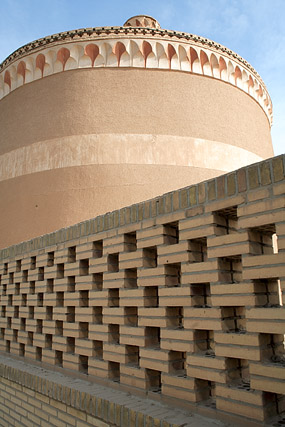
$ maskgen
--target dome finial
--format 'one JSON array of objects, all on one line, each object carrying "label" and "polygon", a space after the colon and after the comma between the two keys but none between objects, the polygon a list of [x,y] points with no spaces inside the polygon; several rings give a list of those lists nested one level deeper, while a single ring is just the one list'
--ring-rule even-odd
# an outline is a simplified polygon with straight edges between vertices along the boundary
[{"label": "dome finial", "polygon": [[150,16],[146,15],[137,15],[130,18],[125,22],[123,26],[126,27],[141,27],[154,28],[158,29],[161,28],[159,23],[157,20]]}]

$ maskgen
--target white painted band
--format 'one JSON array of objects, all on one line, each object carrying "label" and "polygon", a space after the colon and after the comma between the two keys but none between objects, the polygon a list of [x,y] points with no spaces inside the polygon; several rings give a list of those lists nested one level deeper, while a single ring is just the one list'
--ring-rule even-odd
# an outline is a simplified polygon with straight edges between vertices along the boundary
[{"label": "white painted band", "polygon": [[0,181],[14,178],[29,174],[50,170],[69,167],[93,165],[131,164],[144,165],[169,165],[184,167],[194,167],[217,170],[225,173],[262,160],[263,158],[242,148],[216,141],[187,137],[167,135],[133,134],[92,134],[88,135],[78,135],[38,142],[28,146],[19,148],[0,156]]}]

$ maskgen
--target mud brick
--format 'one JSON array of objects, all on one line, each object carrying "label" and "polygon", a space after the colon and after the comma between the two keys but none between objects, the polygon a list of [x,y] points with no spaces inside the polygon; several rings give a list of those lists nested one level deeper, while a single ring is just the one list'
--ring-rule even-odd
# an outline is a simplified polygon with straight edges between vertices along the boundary
[{"label": "mud brick", "polygon": [[63,353],[63,368],[72,370],[77,371],[79,370],[79,355],[66,353]]},{"label": "mud brick", "polygon": [[54,256],[54,264],[56,265],[62,263],[68,263],[69,261],[69,252],[68,248],[62,248],[58,250],[56,250]]},{"label": "mud brick", "polygon": [[49,257],[48,252],[43,252],[45,253],[37,254],[36,257],[36,266],[39,267],[46,267],[48,265]]},{"label": "mud brick", "polygon": [[104,360],[97,359],[93,357],[89,357],[88,360],[88,374],[94,376],[101,378],[108,378],[108,362]]},{"label": "mud brick", "polygon": [[[11,321],[11,327],[12,329],[16,329],[20,330],[21,328],[21,319],[17,318],[12,318]],[[5,327],[7,323],[7,318],[3,318],[3,319],[5,322]],[[30,319],[26,319],[26,324],[30,321],[31,321]]]},{"label": "mud brick", "polygon": [[89,291],[89,306],[91,307],[95,307],[99,306],[106,307],[108,306],[108,290],[99,291],[93,290],[94,291]]},{"label": "mud brick", "polygon": [[186,360],[187,363],[189,368],[189,375],[192,376],[191,371],[191,367],[197,367],[213,369],[218,370],[225,370],[226,368],[225,358],[222,357],[208,356],[204,354],[188,354]]},{"label": "mud brick", "polygon": [[283,179],[283,182],[276,184],[273,186],[273,194],[274,196],[281,195],[285,194],[285,183]]},{"label": "mud brick", "polygon": [[[271,362],[265,363],[261,363],[251,362],[249,366],[250,372],[253,375],[255,375],[271,378],[279,379],[285,381],[285,370],[284,365],[281,361],[281,363],[276,362],[276,363]],[[284,385],[285,387],[285,382]]]},{"label": "mud brick", "polygon": [[20,348],[20,343],[16,342],[11,342],[10,345],[10,350],[11,354],[17,355],[18,357]]},{"label": "mud brick", "polygon": [[66,353],[67,351],[67,339],[66,337],[58,336],[54,335],[53,338],[52,346],[53,350],[61,351]]},{"label": "mud brick", "polygon": [[208,258],[223,257],[227,257],[236,255],[254,253],[255,248],[254,243],[250,243],[250,237],[248,232],[240,232],[242,233],[237,233],[220,236],[208,238],[207,243],[208,251]]},{"label": "mud brick", "polygon": [[[1,296],[1,304],[7,306],[8,306],[8,295],[4,295],[6,296]],[[21,298],[20,301],[22,300]]]},{"label": "mud brick", "polygon": [[68,283],[68,279],[67,278],[63,278],[61,279],[55,278],[53,284],[53,288],[54,292],[67,292],[69,289]]},{"label": "mud brick", "polygon": [[268,224],[272,224],[284,221],[284,211],[282,210],[278,210],[276,211],[270,212],[260,213],[257,215],[255,214],[251,216],[238,218],[238,228],[241,229],[245,229],[257,227],[267,226]]},{"label": "mud brick", "polygon": [[122,307],[104,307],[103,310],[103,323],[106,324],[116,324],[123,325],[125,321],[124,314],[124,308]]},{"label": "mud brick", "polygon": [[75,246],[75,254],[76,260],[79,260],[91,258],[93,257],[93,253],[94,249],[93,246],[93,242],[86,242]]},{"label": "mud brick", "polygon": [[260,340],[260,336],[256,334],[244,333],[215,333],[215,352],[216,356],[231,357],[250,360],[254,360],[258,361],[262,359],[263,351]]},{"label": "mud brick", "polygon": [[69,306],[78,307],[80,306],[80,293],[79,291],[76,291],[72,292],[65,292],[64,295],[64,306],[67,307]]},{"label": "mud brick", "polygon": [[104,360],[117,362],[120,363],[126,363],[126,350],[124,345],[110,343],[104,342],[103,345],[103,356]]},{"label": "mud brick", "polygon": [[[18,306],[21,305],[22,300],[22,296],[20,295],[14,295],[13,298],[13,304],[14,306]],[[2,305],[4,305],[3,302],[5,298],[6,297],[2,296],[1,297],[0,301]],[[28,301],[29,296],[28,294],[27,299]],[[8,301],[8,300],[9,299],[5,300]]]},{"label": "mud brick", "polygon": [[[12,273],[16,272],[17,267],[17,263],[16,260],[10,260],[8,264],[8,273],[14,272]],[[2,263],[2,275],[4,272],[4,266]],[[0,275],[1,273],[1,266],[0,268]]]},{"label": "mud brick", "polygon": [[9,307],[6,307],[6,317],[12,317],[14,314],[14,307],[10,306],[12,307],[7,306]]},{"label": "mud brick", "polygon": [[28,318],[29,316],[29,307],[19,307],[19,316],[22,318]]},{"label": "mud brick", "polygon": [[122,384],[140,389],[146,390],[147,384],[145,376],[145,372],[144,369],[141,369],[136,367],[130,366],[120,365],[120,383]]},{"label": "mud brick", "polygon": [[222,330],[221,309],[219,308],[204,308],[188,307],[184,307],[184,329],[192,329],[213,330]]},{"label": "mud brick", "polygon": [[28,282],[22,282],[20,285],[20,294],[23,295],[21,294],[25,294],[29,293],[30,287],[30,283]]},{"label": "mud brick", "polygon": [[158,265],[161,265],[171,263],[176,263],[185,262],[189,261],[189,243],[188,241],[184,241],[179,243],[171,245],[160,246],[157,248],[158,260]]},{"label": "mud brick", "polygon": [[136,248],[136,228],[132,227],[125,233],[120,234],[116,236],[112,237],[108,239],[104,239],[103,252],[104,255],[109,254],[123,252],[131,252],[135,250]]},{"label": "mud brick", "polygon": [[55,352],[56,351],[44,348],[43,347],[42,354],[42,362],[50,364],[55,365]]},{"label": "mud brick", "polygon": [[217,259],[213,259],[215,260],[201,262],[185,263],[181,263],[181,284],[197,283],[214,282],[222,280],[222,274],[219,270],[219,264]]},{"label": "mud brick", "polygon": [[194,352],[194,342],[193,344],[194,335],[193,331],[182,329],[161,329],[160,337],[161,339],[160,345],[161,349],[185,352]]},{"label": "mud brick", "polygon": [[165,327],[167,327],[168,323],[168,319],[166,315],[166,308],[150,307],[152,308],[143,308],[139,307],[138,310],[138,325],[141,326]]},{"label": "mud brick", "polygon": [[55,321],[44,320],[43,322],[43,326],[42,333],[45,334],[50,334],[54,335],[55,333]]},{"label": "mud brick", "polygon": [[248,202],[251,202],[264,199],[270,198],[270,193],[269,189],[262,189],[258,190],[252,191],[248,193],[247,198]]},{"label": "mud brick", "polygon": [[55,293],[44,293],[43,296],[43,304],[46,306],[50,306],[55,307],[57,304],[57,294]]},{"label": "mud brick", "polygon": [[123,344],[128,345],[132,345],[142,347],[145,345],[145,330],[143,327],[139,327],[127,326],[125,325],[120,327],[120,343]]},{"label": "mud brick", "polygon": [[7,326],[7,318],[3,317],[1,318],[0,319],[0,328],[6,328]]},{"label": "mud brick", "polygon": [[258,201],[254,203],[249,203],[245,205],[241,206],[238,207],[237,213],[239,218],[255,214],[262,213],[262,214],[268,211],[272,213],[272,211],[282,208],[284,208],[285,201],[285,197],[283,196],[279,196],[281,197],[271,199],[261,200],[263,201]]},{"label": "mud brick", "polygon": [[269,255],[263,255],[251,257],[244,257],[242,261],[243,267],[243,277],[245,280],[252,279],[278,278],[284,276],[285,260],[285,252],[280,252],[280,253]]},{"label": "mud brick", "polygon": [[43,334],[39,333],[34,333],[33,338],[33,345],[36,347],[40,347],[44,348],[45,346],[45,336]]},{"label": "mud brick", "polygon": [[240,205],[244,203],[246,199],[245,195],[237,195],[237,196],[218,201],[214,201],[209,203],[205,206],[205,213],[213,213],[219,211],[224,210]]},{"label": "mud brick", "polygon": [[[26,330],[29,332],[33,332],[34,334],[37,330],[37,321],[33,319],[27,319],[26,322]],[[18,320],[17,318],[16,320]],[[19,326],[20,328],[20,325]],[[18,330],[18,327],[17,328]]]},{"label": "mud brick", "polygon": [[[42,281],[36,280],[35,283],[35,292],[36,294],[40,293],[44,293],[48,292],[48,288],[47,281],[45,280],[40,280]],[[30,283],[27,284],[28,292],[30,291]],[[21,285],[20,287],[20,293],[21,291]]]},{"label": "mud brick", "polygon": [[181,242],[188,239],[193,239],[202,238],[214,235],[219,235],[221,230],[217,227],[216,220],[216,216],[210,214],[200,216],[186,219],[179,222],[179,238]]},{"label": "mud brick", "polygon": [[224,367],[224,361],[216,358],[202,356],[190,355],[187,358],[187,376],[194,378],[203,379],[203,380],[212,381],[219,383],[227,383],[227,373]]},{"label": "mud brick", "polygon": [[140,351],[140,367],[168,373],[170,368],[169,363],[168,351],[157,349],[149,348],[151,349],[145,348],[141,348]]},{"label": "mud brick", "polygon": [[126,282],[125,277],[126,279],[126,275],[125,271],[121,271],[119,272],[107,272],[103,274],[103,289],[107,289],[120,288],[124,287],[124,286]]},{"label": "mud brick", "polygon": [[181,287],[173,287],[159,288],[158,291],[159,299],[159,303],[160,307],[175,306],[173,307],[180,306],[182,307],[191,305],[190,286],[183,286]]},{"label": "mud brick", "polygon": [[28,359],[36,360],[36,347],[30,345],[26,345],[25,348],[25,357]]},{"label": "mud brick", "polygon": [[65,322],[64,324],[63,331],[63,336],[68,337],[80,338],[79,322],[75,322],[73,323],[69,322]]},{"label": "mud brick", "polygon": [[[15,271],[14,274],[14,281],[15,283],[23,281],[22,280],[22,275],[23,277],[22,271]],[[8,279],[7,277],[6,281]],[[4,277],[3,275],[2,277]]]},{"label": "mud brick", "polygon": [[285,330],[285,311],[283,307],[275,308],[272,307],[268,308],[249,308],[246,310],[247,330],[249,332],[254,332],[274,334],[284,334]]},{"label": "mud brick", "polygon": [[120,289],[119,292],[119,296],[120,306],[123,307],[143,307],[151,304],[151,298],[146,296],[146,292],[145,289],[141,288],[139,289]]},{"label": "mud brick", "polygon": [[108,325],[102,325],[93,323],[89,323],[89,327],[88,336],[89,340],[95,340],[107,342],[108,340]]},{"label": "mud brick", "polygon": [[5,329],[5,339],[11,341],[13,340],[13,330],[11,329]]},{"label": "mud brick", "polygon": [[164,226],[164,225],[159,224],[155,226],[137,231],[137,247],[138,249],[151,247],[160,245],[167,244],[175,243],[175,232]]},{"label": "mud brick", "polygon": [[93,288],[94,283],[93,282],[93,276],[91,275],[86,275],[82,276],[76,276],[75,279],[75,286],[77,291],[84,290],[92,290]]},{"label": "mud brick", "polygon": [[88,356],[92,356],[93,354],[93,343],[91,340],[85,339],[76,338],[75,341],[75,354],[83,355]]},{"label": "mud brick", "polygon": [[[256,406],[247,402],[244,402],[240,400],[234,400],[218,396],[216,398],[216,406],[219,410],[249,418],[263,422],[267,416],[266,411],[264,407]],[[220,390],[221,385],[217,385],[217,389]],[[240,396],[244,397],[245,392]],[[247,394],[251,394],[248,391]]]},{"label": "mud brick", "polygon": [[38,269],[34,270],[29,270],[28,273],[28,281],[34,281],[38,280],[38,274],[39,276]]},{"label": "mud brick", "polygon": [[266,364],[262,363],[255,363],[251,362],[249,365],[250,376],[251,380],[251,387],[256,390],[260,390],[280,394],[285,394],[285,370],[284,365],[276,363],[276,364],[270,363]]},{"label": "mud brick", "polygon": [[132,252],[124,252],[119,254],[119,265],[120,269],[129,269],[136,268],[149,267],[153,267],[154,265],[154,256],[152,252],[147,250],[141,249],[137,249],[136,251]]},{"label": "mud brick", "polygon": [[80,274],[80,261],[75,261],[73,262],[65,262],[64,265],[64,275],[65,277],[72,276],[79,276]]},{"label": "mud brick", "polygon": [[261,284],[256,284],[252,282],[243,282],[234,284],[233,283],[217,284],[211,284],[211,299],[213,306],[249,306],[264,305],[267,301],[267,297],[265,287]]},{"label": "mud brick", "polygon": [[177,398],[175,399],[180,399],[191,402],[196,402],[199,400],[196,393],[195,386],[195,382],[193,378],[186,378],[173,376],[166,373],[162,373],[161,377],[162,387],[162,394],[167,396]]},{"label": "mud brick", "polygon": [[53,320],[58,321],[66,321],[67,319],[67,308],[65,307],[54,307],[53,310]]},{"label": "mud brick", "polygon": [[93,315],[93,308],[91,307],[75,307],[75,317],[76,321],[83,322],[88,322],[92,321]]},{"label": "mud brick", "polygon": [[238,402],[242,402],[247,403],[251,405],[255,405],[259,407],[263,407],[263,395],[261,391],[239,387],[236,384],[236,388],[232,383],[230,386],[222,384],[216,384],[216,396],[219,397],[237,401]]},{"label": "mud brick", "polygon": [[[27,305],[30,306],[36,306],[38,302],[38,299],[37,294],[28,294],[27,297]],[[14,306],[15,304],[15,298],[14,300]]]},{"label": "mud brick", "polygon": [[139,287],[142,286],[165,286],[166,284],[166,273],[164,265],[159,267],[151,268],[138,268],[137,273],[137,283]]},{"label": "mud brick", "polygon": [[46,307],[35,307],[34,310],[34,315],[35,319],[41,319],[45,320],[47,316],[46,315]]},{"label": "mud brick", "polygon": [[100,273],[102,272],[103,273],[108,271],[108,265],[107,260],[108,256],[106,255],[102,256],[102,257],[94,259],[90,259],[89,266],[89,274]]}]

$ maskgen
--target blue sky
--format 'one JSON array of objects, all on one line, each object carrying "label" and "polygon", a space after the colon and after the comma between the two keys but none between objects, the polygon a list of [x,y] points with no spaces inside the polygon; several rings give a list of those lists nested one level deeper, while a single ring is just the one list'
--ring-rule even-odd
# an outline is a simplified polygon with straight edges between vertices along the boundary
[{"label": "blue sky", "polygon": [[158,20],[163,28],[197,34],[213,40],[236,52],[247,60],[257,71],[261,76],[267,87],[273,103],[274,123],[272,129],[272,136],[275,155],[285,153],[285,86],[284,81],[285,59],[285,0],[124,0],[110,0],[103,2],[99,0],[0,0],[0,62],[19,47],[31,41],[47,35],[67,30],[85,27],[104,26],[120,26],[131,16],[139,14],[151,15]]}]

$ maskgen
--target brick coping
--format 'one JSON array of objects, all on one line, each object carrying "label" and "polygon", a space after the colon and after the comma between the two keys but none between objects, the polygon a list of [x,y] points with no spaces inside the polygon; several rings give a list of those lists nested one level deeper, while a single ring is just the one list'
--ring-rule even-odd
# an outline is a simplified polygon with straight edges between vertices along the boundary
[{"label": "brick coping", "polygon": [[63,369],[51,369],[19,360],[14,356],[6,357],[0,353],[0,382],[3,378],[71,407],[79,410],[118,427],[150,426],[165,427],[209,427],[213,426],[228,427],[233,425],[247,427],[269,426],[273,423],[260,423],[237,416],[230,416],[219,411],[219,417],[224,419],[217,419],[218,415],[214,408],[203,408],[188,404],[195,412],[181,409],[175,405],[176,401],[171,405],[148,398],[135,396],[127,392],[115,389],[83,378],[83,375],[71,376],[67,375]]},{"label": "brick coping", "polygon": [[225,199],[233,198],[240,194],[263,187],[281,181],[285,180],[285,154],[282,154],[217,177],[158,196],[152,199],[128,206],[67,227],[0,250],[0,261],[9,258],[16,258],[30,252],[38,250],[43,250],[48,247],[61,244],[79,238],[83,238],[103,232],[129,225],[137,223],[143,220],[150,219],[154,220],[165,215],[180,211],[184,211],[187,218],[187,209],[195,207],[202,207],[206,204],[210,204]]}]

